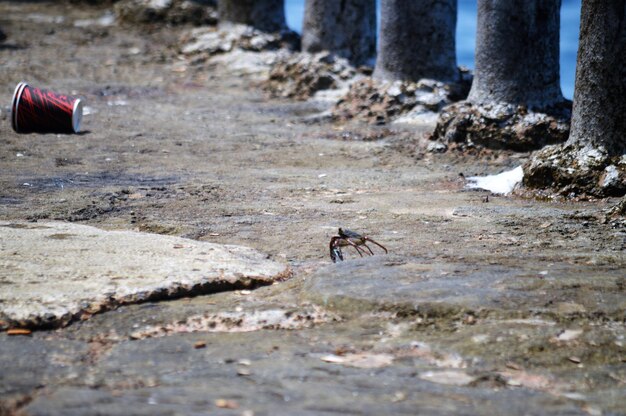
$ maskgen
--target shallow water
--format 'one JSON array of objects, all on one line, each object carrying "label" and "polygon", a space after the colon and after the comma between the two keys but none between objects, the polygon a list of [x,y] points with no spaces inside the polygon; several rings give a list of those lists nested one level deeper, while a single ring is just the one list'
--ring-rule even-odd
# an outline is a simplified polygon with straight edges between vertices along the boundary
[{"label": "shallow water", "polygon": [[[575,75],[575,68],[579,29],[579,19],[581,0],[563,0],[561,11],[561,43],[560,48],[561,82],[563,93],[567,98],[571,99],[573,94]],[[457,57],[459,65],[463,65],[470,68],[474,68],[474,51],[476,27],[476,0],[460,0],[457,27]],[[287,21],[290,27],[299,32],[301,31],[305,0],[286,0],[286,7]],[[380,6],[380,0],[378,0],[378,6]]]}]

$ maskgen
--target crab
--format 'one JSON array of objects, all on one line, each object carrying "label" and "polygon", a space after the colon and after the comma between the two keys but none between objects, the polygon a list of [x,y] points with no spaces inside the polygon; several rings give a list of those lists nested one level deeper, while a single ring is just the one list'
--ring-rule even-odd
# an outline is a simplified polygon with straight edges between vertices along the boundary
[{"label": "crab", "polygon": [[[338,231],[338,235],[332,237],[329,244],[330,254],[331,259],[335,264],[338,260],[343,261],[344,259],[341,247],[353,246],[362,258],[364,254],[371,255],[375,255],[371,248],[367,244],[368,242],[372,243],[383,249],[386,254],[389,251],[381,244],[366,236],[362,235],[350,230],[339,228]],[[362,247],[365,247],[368,251],[367,253]]]}]

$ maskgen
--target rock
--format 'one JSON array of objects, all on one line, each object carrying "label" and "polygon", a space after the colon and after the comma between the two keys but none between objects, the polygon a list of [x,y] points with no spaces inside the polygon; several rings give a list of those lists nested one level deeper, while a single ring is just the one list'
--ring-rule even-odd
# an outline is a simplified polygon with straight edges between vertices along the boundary
[{"label": "rock", "polygon": [[239,405],[236,401],[232,400],[222,399],[217,399],[214,403],[216,407],[226,409],[238,409]]},{"label": "rock", "polygon": [[578,329],[576,330],[566,330],[559,334],[556,338],[558,341],[567,342],[572,341],[576,339],[581,335],[583,334],[583,330]]},{"label": "rock", "polygon": [[[13,327],[55,327],[64,325],[76,319],[125,304],[209,293],[230,288],[240,288],[269,284],[288,275],[287,266],[269,260],[261,253],[246,247],[212,244],[174,237],[127,231],[104,231],[89,226],[61,223],[16,223],[0,222],[0,269],[9,272],[0,276],[3,292],[0,308],[0,319]],[[83,256],[66,256],[80,251]]]},{"label": "rock", "polygon": [[109,27],[114,25],[116,20],[115,16],[112,12],[108,11],[100,17],[95,19],[79,19],[74,21],[74,26],[77,27],[87,28],[92,27]]},{"label": "rock", "polygon": [[270,69],[273,63],[277,58],[281,56],[284,50],[276,51],[269,51],[257,52],[247,51],[237,48],[230,52],[217,55],[211,59],[211,63],[227,68],[230,73],[239,76],[245,76],[257,83],[261,83],[268,78]]},{"label": "rock", "polygon": [[427,147],[427,151],[433,153],[444,153],[446,152],[448,148],[446,144],[439,142],[430,142]]},{"label": "rock", "polygon": [[522,370],[516,369],[512,371],[507,370],[499,373],[504,379],[509,386],[518,387],[524,387],[535,390],[544,391],[552,391],[555,387],[555,381],[548,377],[540,374],[529,373]]},{"label": "rock", "polygon": [[607,214],[610,216],[626,216],[626,197],[623,197],[618,203],[607,210]]},{"label": "rock", "polygon": [[465,386],[470,384],[476,380],[476,377],[471,376],[464,372],[459,370],[443,370],[441,371],[428,371],[420,374],[419,377],[420,379],[440,384],[448,385],[461,386]]},{"label": "rock", "polygon": [[183,41],[184,45],[181,49],[181,52],[186,55],[192,55],[204,52],[210,55],[230,51],[233,47],[237,38],[236,34],[229,32],[213,30],[202,28],[190,32],[185,40]]},{"label": "rock", "polygon": [[271,68],[268,80],[263,83],[263,89],[275,97],[305,100],[310,98],[320,91],[345,88],[357,74],[356,69],[349,64],[348,60],[325,52],[315,54],[302,53],[293,55],[277,61]]},{"label": "rock", "polygon": [[257,82],[262,82],[268,79],[270,69],[274,63],[291,54],[291,50],[299,47],[299,35],[291,31],[283,31],[279,33],[267,33],[246,25],[230,24],[218,28],[206,27],[189,30],[182,35],[179,42],[181,53],[186,56],[189,64],[200,63],[210,59],[212,64],[220,65],[227,68],[230,73],[240,76],[249,76]]},{"label": "rock", "polygon": [[[351,253],[346,252],[346,261],[319,270],[307,278],[304,290],[307,298],[325,308],[343,313],[348,315],[379,310],[391,310],[422,317],[424,322],[437,321],[460,321],[469,314],[477,316],[480,311],[502,307],[500,300],[505,292],[512,305],[526,295],[518,291],[508,291],[502,275],[492,271],[491,265],[480,271],[473,271],[463,275],[451,276],[441,274],[445,270],[454,270],[455,264],[422,264],[416,261],[404,259],[398,264],[399,259],[389,255],[383,256],[373,256],[361,259],[347,258]],[[515,281],[515,274],[506,277],[511,283]]]},{"label": "rock", "polygon": [[605,189],[617,187],[620,185],[620,174],[617,167],[614,165],[608,165],[604,170],[604,174],[601,180],[600,186]]},{"label": "rock", "polygon": [[574,145],[563,145],[561,146],[549,146],[535,153],[532,158],[523,166],[524,172],[523,185],[528,189],[538,189],[541,194],[551,193],[562,196],[571,197],[588,195],[597,197],[622,196],[626,194],[626,164],[622,162],[623,156],[611,156],[605,149],[591,146],[582,147]]},{"label": "rock", "polygon": [[194,29],[182,35],[180,42],[181,46],[180,49],[183,54],[189,56],[196,56],[201,54],[210,56],[227,52],[237,49],[256,52],[267,51],[274,51],[280,49],[296,49],[299,45],[299,36],[294,32],[288,30],[280,32],[272,33],[264,32],[250,26],[234,24],[218,29],[205,27]]},{"label": "rock", "polygon": [[198,25],[213,25],[217,24],[216,0],[122,0],[117,2],[114,9],[117,16],[120,21],[133,24],[147,24],[166,23],[172,25],[189,24]]},{"label": "rock", "polygon": [[321,357],[322,361],[330,363],[339,364],[352,367],[369,369],[372,368],[379,368],[388,366],[392,364],[394,359],[393,355],[381,353],[362,352],[364,353],[353,353],[342,355],[338,355],[332,354]]},{"label": "rock", "polygon": [[469,90],[470,83],[464,81],[459,83],[445,83],[433,80],[423,79],[416,83],[399,81],[391,82],[383,82],[368,78],[356,81],[352,84],[347,94],[334,106],[333,113],[335,118],[340,120],[357,119],[376,124],[386,124],[393,121],[404,123],[432,123],[437,114],[443,107],[466,97]]},{"label": "rock", "polygon": [[571,302],[561,302],[556,305],[556,310],[559,315],[569,316],[570,315],[583,314],[587,311],[584,306],[580,304]]},{"label": "rock", "polygon": [[560,107],[544,112],[529,111],[526,107],[495,103],[491,105],[475,105],[467,101],[462,101],[446,107],[441,112],[434,132],[431,138],[461,148],[469,144],[495,149],[508,149],[518,151],[526,151],[538,149],[550,144],[562,143],[567,139],[569,132],[569,122],[571,115],[571,102],[566,102]]},{"label": "rock", "polygon": [[69,3],[74,4],[84,4],[96,6],[105,5],[109,5],[116,2],[118,0],[69,0]]},{"label": "rock", "polygon": [[392,122],[395,124],[400,124],[423,125],[430,125],[434,127],[437,121],[438,117],[438,113],[434,112],[430,110],[426,107],[422,105],[418,104],[411,110],[407,113],[397,118]]}]

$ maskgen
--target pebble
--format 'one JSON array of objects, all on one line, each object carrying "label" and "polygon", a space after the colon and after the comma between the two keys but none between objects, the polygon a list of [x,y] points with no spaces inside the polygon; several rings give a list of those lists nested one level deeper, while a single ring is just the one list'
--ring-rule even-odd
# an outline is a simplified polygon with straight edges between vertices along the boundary
[{"label": "pebble", "polygon": [[461,386],[465,386],[471,383],[477,379],[462,371],[454,370],[444,370],[442,371],[428,371],[421,374],[419,376],[420,379],[440,384],[448,385]]},{"label": "pebble", "polygon": [[215,406],[219,408],[228,409],[236,409],[240,406],[239,405],[236,401],[232,400],[222,399],[219,399],[215,400]]},{"label": "pebble", "polygon": [[565,341],[565,342],[574,340],[580,336],[583,332],[582,330],[565,330],[556,338],[560,341]]}]

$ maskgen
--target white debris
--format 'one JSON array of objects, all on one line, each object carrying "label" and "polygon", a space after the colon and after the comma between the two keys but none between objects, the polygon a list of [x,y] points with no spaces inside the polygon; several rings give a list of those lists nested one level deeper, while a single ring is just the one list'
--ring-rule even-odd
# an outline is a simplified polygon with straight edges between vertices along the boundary
[{"label": "white debris", "polygon": [[422,373],[418,376],[420,379],[440,384],[459,386],[465,386],[471,383],[476,380],[476,377],[471,376],[466,373],[462,371],[454,370],[444,370],[442,371],[429,371]]},{"label": "white debris", "polygon": [[150,6],[156,9],[164,9],[170,7],[172,2],[171,0],[151,0],[149,3]]},{"label": "white debris", "polygon": [[565,341],[565,342],[574,340],[578,338],[583,332],[583,330],[565,330],[556,338],[560,341]]},{"label": "white debris", "polygon": [[[399,117],[393,121],[393,124],[429,125],[435,125],[438,119],[438,113],[430,110],[424,106],[420,104],[418,104],[410,111],[404,115]],[[448,148],[445,144],[437,142],[432,143],[437,143],[432,146],[438,146],[439,150],[445,147],[444,151]]]},{"label": "white debris", "polygon": [[394,358],[395,357],[389,354],[379,353],[361,352],[363,353],[352,353],[344,355],[339,355],[331,354],[320,357],[321,360],[325,362],[359,368],[379,368],[388,366],[393,363]]},{"label": "white debris", "polygon": [[588,398],[584,395],[580,393],[576,392],[565,392],[561,395],[572,400],[583,401],[587,399]]},{"label": "white debris", "polygon": [[488,342],[489,342],[490,338],[489,335],[485,334],[477,334],[479,335],[475,335],[471,338],[472,342],[473,342],[477,344],[484,344]]},{"label": "white debris", "polygon": [[469,177],[466,187],[470,189],[483,189],[491,192],[495,194],[507,194],[511,193],[515,186],[521,182],[523,178],[523,171],[521,166],[519,166],[514,169],[495,175],[491,175],[483,177]]},{"label": "white debris", "polygon": [[24,16],[22,20],[30,21],[34,23],[43,23],[60,24],[64,22],[65,18],[62,16],[53,16],[44,14],[36,13],[32,13]]},{"label": "white debris", "polygon": [[336,89],[330,89],[320,90],[316,92],[312,98],[312,101],[316,102],[325,103],[334,103],[346,95],[349,91],[349,87],[350,83],[346,82],[340,82],[340,87]]},{"label": "white debris", "polygon": [[117,100],[112,100],[107,102],[107,105],[112,106],[124,106],[128,105],[128,102],[126,100],[120,99],[115,99]]},{"label": "white debris", "polygon": [[109,11],[99,18],[95,19],[80,19],[75,21],[74,24],[75,27],[87,27],[94,26],[107,27],[112,26],[115,22],[115,15]]}]

